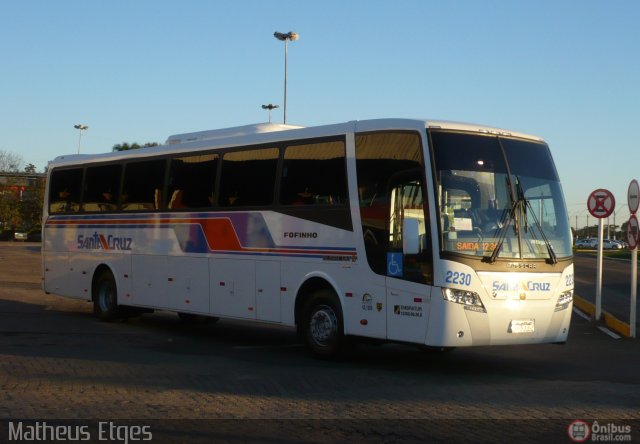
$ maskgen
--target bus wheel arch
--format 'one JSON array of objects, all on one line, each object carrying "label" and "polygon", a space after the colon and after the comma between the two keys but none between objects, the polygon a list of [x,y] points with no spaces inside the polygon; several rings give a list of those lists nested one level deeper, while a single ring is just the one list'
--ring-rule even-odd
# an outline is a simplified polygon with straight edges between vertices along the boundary
[{"label": "bus wheel arch", "polygon": [[114,275],[110,267],[104,264],[102,264],[96,268],[93,276],[92,285],[92,298],[94,314],[101,320],[106,321],[116,320],[120,315],[121,310],[118,304],[117,285]]},{"label": "bus wheel arch", "polygon": [[305,282],[299,290],[295,306],[295,316],[298,334],[299,338],[304,341],[314,354],[321,357],[329,357],[337,355],[342,349],[345,343],[343,311],[340,300],[333,286],[323,278],[313,277]]}]

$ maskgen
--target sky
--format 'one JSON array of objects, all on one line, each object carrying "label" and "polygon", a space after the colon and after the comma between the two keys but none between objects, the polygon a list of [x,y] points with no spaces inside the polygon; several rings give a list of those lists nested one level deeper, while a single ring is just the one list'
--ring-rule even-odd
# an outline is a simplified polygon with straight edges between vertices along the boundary
[{"label": "sky", "polygon": [[631,179],[640,179],[640,145],[636,138],[640,125],[640,0],[541,0],[312,0],[285,2],[249,0],[58,0],[0,0],[0,55],[0,150],[18,155],[41,171],[55,156],[78,152],[79,132],[73,124],[88,125],[82,136],[80,151],[86,154],[109,152],[116,143],[163,142],[172,134],[266,122],[269,114],[260,105],[272,103],[281,105],[272,115],[275,122],[283,120],[284,44],[273,37],[274,32],[296,31],[301,39],[289,44],[287,123],[308,126],[384,117],[440,119],[477,123],[533,134],[544,138],[551,148],[562,183],[572,226],[586,224],[588,193],[601,187],[614,192],[618,225],[628,218],[627,191]]}]

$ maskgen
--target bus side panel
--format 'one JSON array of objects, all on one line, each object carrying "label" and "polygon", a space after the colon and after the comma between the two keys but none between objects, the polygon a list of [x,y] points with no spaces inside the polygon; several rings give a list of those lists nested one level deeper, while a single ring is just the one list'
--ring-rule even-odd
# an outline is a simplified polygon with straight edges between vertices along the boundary
[{"label": "bus side panel", "polygon": [[70,281],[67,273],[68,271],[68,264],[69,254],[65,252],[56,252],[44,250],[44,292],[66,296],[75,297],[80,297],[80,295],[72,294],[68,285]]},{"label": "bus side panel", "polygon": [[256,318],[260,320],[276,322],[281,322],[281,295],[282,291],[281,284],[281,266],[280,262],[272,261],[255,261],[255,268],[256,294]]},{"label": "bus side panel", "polygon": [[208,259],[204,257],[169,256],[167,260],[168,267],[167,274],[168,308],[176,310],[180,312],[188,312],[204,314],[208,314],[210,310],[209,291],[209,272]]},{"label": "bus side panel", "polygon": [[170,304],[168,299],[167,282],[168,284],[167,271],[167,256],[161,255],[156,256],[150,255],[141,255],[135,254],[132,258],[132,294],[131,299],[135,305],[147,306],[157,308],[169,308]]},{"label": "bus side panel", "polygon": [[255,261],[251,259],[225,259],[211,258],[209,262],[211,282],[210,300],[211,314],[215,316],[249,319],[256,319],[255,272]]},{"label": "bus side panel", "polygon": [[384,339],[387,333],[386,277],[371,272],[366,261],[361,261],[358,265],[354,265],[353,275],[349,278],[351,282],[356,275],[358,280],[357,285],[352,285],[353,295],[345,298],[343,307],[345,327],[347,334],[366,337]]}]

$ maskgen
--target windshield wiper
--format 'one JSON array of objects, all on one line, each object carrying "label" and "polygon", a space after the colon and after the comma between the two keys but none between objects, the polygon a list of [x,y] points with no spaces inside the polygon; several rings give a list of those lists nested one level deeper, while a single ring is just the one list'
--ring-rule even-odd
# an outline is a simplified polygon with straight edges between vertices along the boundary
[{"label": "windshield wiper", "polygon": [[[518,192],[518,201],[522,200],[524,206],[523,208],[525,228],[526,233],[528,228],[527,215],[527,208],[528,208],[535,224],[546,247],[549,257],[550,258],[546,261],[552,264],[556,264],[558,261],[557,257],[550,242],[545,234],[542,226],[536,215],[536,213],[532,207],[530,201],[526,199],[518,176],[516,176],[516,185]],[[532,230],[532,236],[536,241],[537,239]]]},{"label": "windshield wiper", "polygon": [[[501,222],[502,226],[495,247],[490,256],[483,257],[483,262],[495,263],[503,244],[510,226],[513,220],[515,235],[520,237],[520,228],[521,222],[516,215],[520,210],[522,217],[522,223],[525,234],[529,232],[527,211],[528,209],[546,247],[549,257],[548,262],[555,264],[558,262],[557,257],[550,242],[546,236],[542,227],[531,205],[530,201],[526,199],[521,183],[520,178],[516,175],[516,189],[517,193],[510,209],[504,212]],[[507,177],[507,183],[510,187],[510,181]],[[535,235],[532,231],[532,236],[537,240]],[[522,257],[522,245],[520,251]]]},{"label": "windshield wiper", "polygon": [[517,236],[519,231],[518,223],[515,216],[519,208],[523,203],[519,200],[514,201],[510,209],[506,209],[500,222],[501,226],[496,244],[490,256],[484,256],[482,260],[485,262],[495,263],[500,250],[501,249],[512,221],[514,222],[514,231]]}]

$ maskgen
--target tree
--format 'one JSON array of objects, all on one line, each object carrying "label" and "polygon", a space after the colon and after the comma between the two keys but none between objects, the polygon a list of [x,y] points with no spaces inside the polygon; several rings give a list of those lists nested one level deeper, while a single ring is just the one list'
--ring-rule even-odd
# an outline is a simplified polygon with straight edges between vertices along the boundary
[{"label": "tree", "polygon": [[20,155],[2,150],[0,150],[0,172],[19,172],[21,167],[23,163],[23,159]]},{"label": "tree", "polygon": [[139,144],[135,142],[132,144],[126,143],[128,142],[122,142],[124,143],[114,145],[113,147],[113,151],[124,151],[148,147],[153,147],[158,146],[160,145],[156,142],[148,142],[143,145],[139,145]]},{"label": "tree", "polygon": [[27,173],[36,173],[36,166],[31,163],[30,163],[24,168],[24,172]]}]

